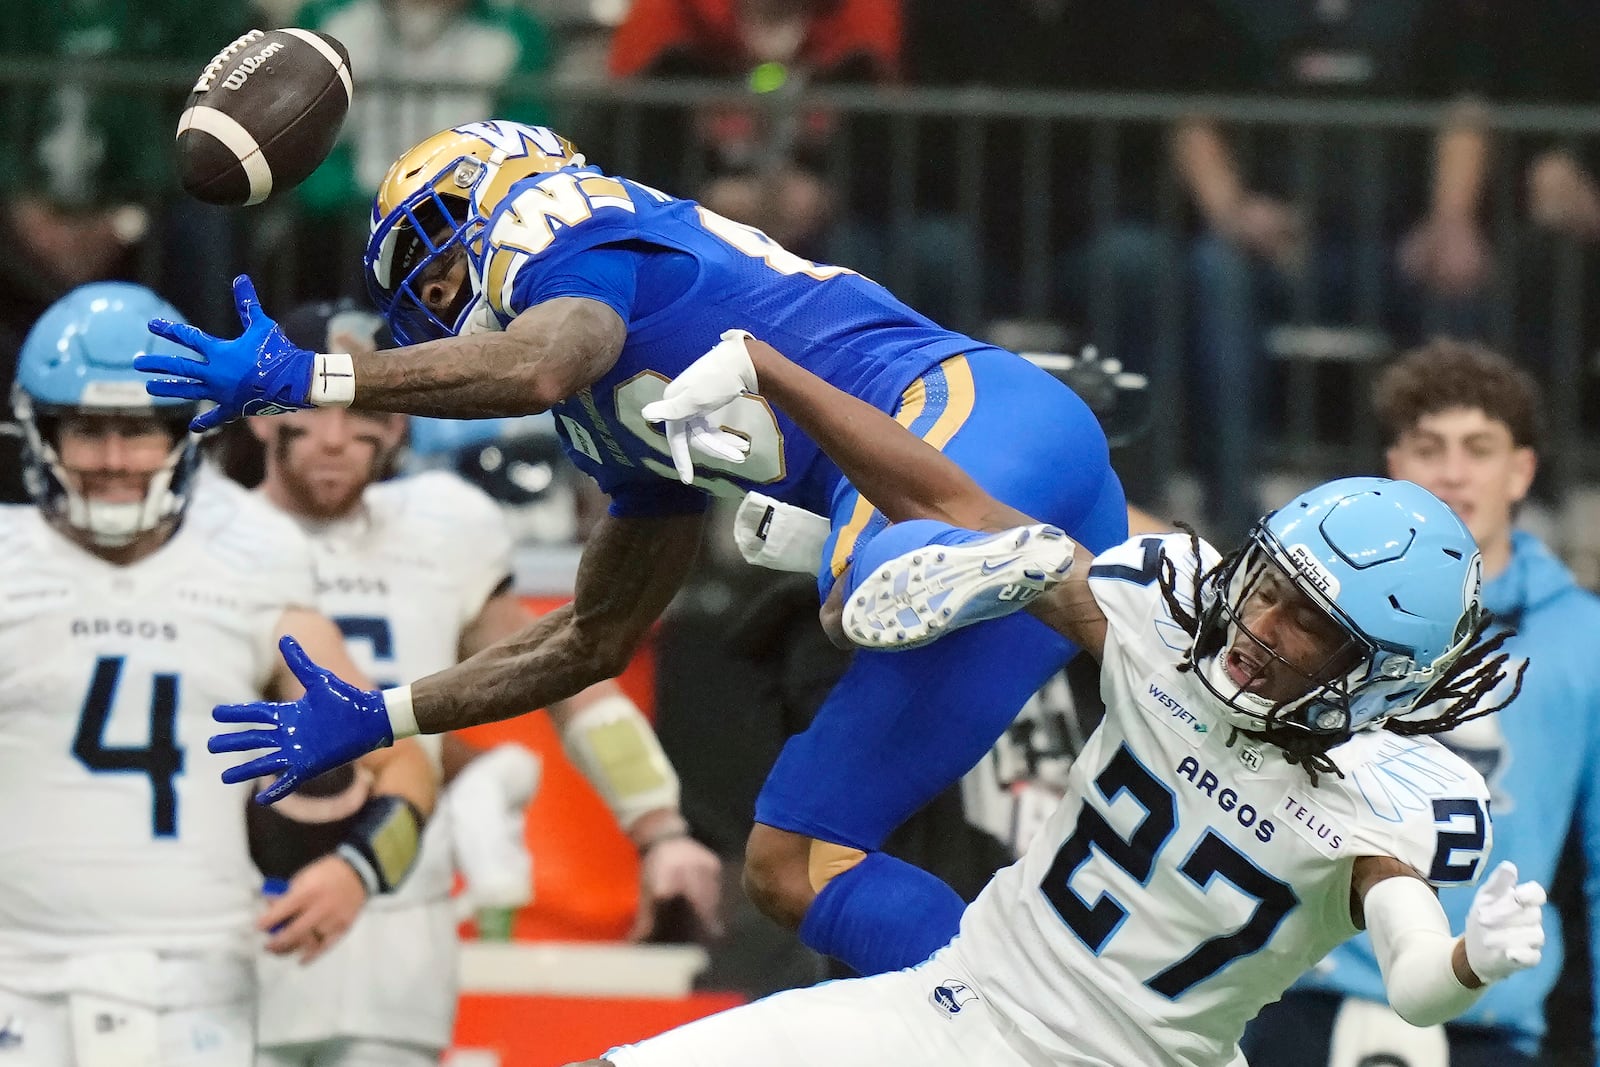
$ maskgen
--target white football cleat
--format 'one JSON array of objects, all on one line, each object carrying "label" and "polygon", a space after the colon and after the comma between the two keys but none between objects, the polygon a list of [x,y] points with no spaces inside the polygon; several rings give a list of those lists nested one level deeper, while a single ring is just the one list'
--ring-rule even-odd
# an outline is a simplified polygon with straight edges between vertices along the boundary
[{"label": "white football cleat", "polygon": [[1041,524],[1008,530],[958,545],[930,545],[905,554],[880,567],[858,585],[845,604],[842,620],[847,637],[859,647],[905,649],[925,645],[951,630],[1013,613],[1068,576],[1077,546],[1059,527]]}]

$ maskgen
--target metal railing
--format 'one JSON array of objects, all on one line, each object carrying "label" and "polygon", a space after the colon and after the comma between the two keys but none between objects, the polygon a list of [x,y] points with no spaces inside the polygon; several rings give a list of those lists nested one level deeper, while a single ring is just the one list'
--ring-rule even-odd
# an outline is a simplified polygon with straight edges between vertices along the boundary
[{"label": "metal railing", "polygon": [[[1363,332],[1328,349],[1277,346],[1291,373],[1271,394],[1289,414],[1267,442],[1267,462],[1347,469],[1367,462],[1370,433],[1328,433],[1317,413],[1334,409],[1351,425],[1366,425],[1363,361],[1338,352],[1382,353],[1395,338],[1385,312],[1392,286],[1393,220],[1384,217],[1383,195],[1407,152],[1414,156],[1452,112],[1445,104],[964,90],[786,87],[766,94],[720,83],[534,82],[495,87],[494,92],[543,101],[554,121],[605,168],[696,196],[714,172],[691,117],[741,109],[757,117],[764,134],[751,170],[772,174],[798,145],[807,116],[826,115],[836,131],[816,156],[843,214],[869,226],[881,249],[870,274],[948,324],[982,334],[1000,317],[1058,323],[1151,379],[1149,403],[1160,432],[1149,435],[1149,476],[1161,479],[1188,458],[1176,426],[1218,416],[1186,411],[1186,369],[1192,365],[1191,253],[1200,229],[1173,168],[1161,156],[1136,154],[1188,116],[1208,114],[1244,144],[1272,144],[1273,162],[1294,177],[1288,194],[1317,203],[1330,177],[1354,186],[1340,239],[1377,244],[1382,254],[1360,256],[1351,309],[1335,322],[1320,313],[1314,275],[1299,281],[1283,315],[1263,325],[1323,329],[1275,336],[1335,336],[1347,328]],[[1479,120],[1496,142],[1483,215],[1502,267],[1486,294],[1485,340],[1534,366],[1549,387],[1546,465],[1561,480],[1600,473],[1600,439],[1582,418],[1594,392],[1591,325],[1598,319],[1584,248],[1571,239],[1549,242],[1549,270],[1534,293],[1517,267],[1530,229],[1521,205],[1523,147],[1563,146],[1582,151],[1600,143],[1600,109],[1485,106]],[[314,221],[291,199],[208,218],[215,239],[229,244],[201,260],[250,267],[271,300],[311,295],[302,277],[320,267],[326,284],[350,287],[361,242],[358,222],[345,229]],[[194,73],[185,65],[105,62],[66,69],[54,58],[0,63],[0,113],[9,119],[0,141],[28,185],[49,184],[19,131],[38,130],[37,111],[68,89],[95,101],[120,96],[147,96],[175,119]],[[1113,271],[1098,268],[1070,281],[1066,241],[1093,242],[1135,216],[1155,236],[1142,321],[1150,349],[1137,360],[1118,343],[1128,298]],[[494,96],[472,81],[420,85],[361,80],[351,123],[381,128],[398,144],[430,131],[402,129],[413,104],[446,94],[465,102]],[[224,277],[193,277],[189,299],[203,325],[226,314]],[[145,278],[174,278],[173,259],[195,256],[196,246],[147,241],[139,267]],[[136,190],[151,212],[192,211],[172,184]],[[171,123],[147,138],[147,152],[170,154]],[[1346,146],[1340,174],[1329,174],[1326,148],[1333,141]],[[1519,351],[1530,336],[1546,339],[1537,353]],[[1145,196],[1129,203],[1130,172]],[[1265,361],[1256,372],[1276,379],[1281,374]],[[1076,173],[1062,174],[1062,159],[1074,160]],[[351,265],[329,275],[330,262]]]}]

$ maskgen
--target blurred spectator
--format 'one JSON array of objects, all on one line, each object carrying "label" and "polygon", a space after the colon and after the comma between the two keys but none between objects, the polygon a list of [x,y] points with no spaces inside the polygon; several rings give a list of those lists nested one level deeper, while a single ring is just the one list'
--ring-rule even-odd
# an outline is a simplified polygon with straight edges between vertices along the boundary
[{"label": "blurred spectator", "polygon": [[[1415,336],[1421,329],[1472,332],[1490,276],[1490,248],[1475,210],[1480,161],[1472,112],[1464,108],[1439,132],[1430,168],[1426,137],[1405,132],[1388,137],[1336,129],[1264,130],[1248,140],[1201,115],[1183,124],[1173,140],[1177,166],[1207,230],[1192,249],[1195,396],[1200,410],[1215,413],[1195,442],[1208,489],[1208,511],[1221,536],[1235,536],[1259,511],[1244,473],[1257,469],[1256,435],[1271,422],[1265,397],[1264,326],[1286,313],[1305,324],[1361,326]],[[1457,4],[1411,0],[1374,3],[1352,0],[1212,0],[1221,20],[1194,87],[1215,91],[1331,99],[1447,97],[1459,88]]]},{"label": "blurred spectator", "polygon": [[[610,65],[613,76],[725,80],[749,88],[747,99],[730,98],[683,115],[681,109],[647,114],[651,149],[630,172],[667,190],[693,196],[714,211],[757,228],[802,256],[842,263],[884,281],[894,246],[886,222],[890,208],[886,163],[887,132],[881,118],[851,117],[799,102],[805,86],[813,84],[894,84],[900,75],[901,0],[637,0],[613,38]],[[938,224],[919,220],[907,236],[915,262],[910,286],[890,283],[900,296],[939,316],[950,291],[951,235]],[[633,148],[618,144],[614,155],[624,158]]]},{"label": "blurred spectator", "polygon": [[[345,45],[359,86],[340,140],[329,159],[300,186],[299,195],[306,210],[309,247],[327,250],[301,264],[310,277],[301,281],[309,296],[325,298],[336,292],[361,293],[358,273],[373,196],[389,166],[407,149],[432,134],[460,123],[495,118],[538,124],[550,121],[544,101],[527,92],[526,80],[546,72],[553,62],[551,42],[544,26],[522,8],[489,0],[311,0],[301,12],[297,24],[331,34]],[[330,239],[341,243],[328,249]]]},{"label": "blurred spectator", "polygon": [[[1493,155],[1512,162],[1506,171],[1523,179],[1506,203],[1519,203],[1523,214],[1511,228],[1515,233],[1513,299],[1516,357],[1553,385],[1560,374],[1564,388],[1573,384],[1577,353],[1567,352],[1568,365],[1562,366],[1557,346],[1580,341],[1590,350],[1600,338],[1600,301],[1585,294],[1594,287],[1600,242],[1600,152],[1592,141],[1482,133],[1477,158],[1485,171]],[[1600,50],[1600,21],[1591,5],[1578,0],[1534,0],[1508,8],[1491,0],[1465,0],[1460,14],[1476,61],[1468,71],[1472,89],[1492,103],[1600,105],[1600,71],[1593,59]],[[1582,301],[1582,336],[1558,337],[1558,323],[1576,312],[1566,304]],[[1565,275],[1569,255],[1577,262],[1578,287]],[[1487,174],[1476,186],[1487,192]]]},{"label": "blurred spectator", "polygon": [[[989,123],[981,146],[963,144],[953,124],[946,124],[938,151],[923,154],[934,201],[954,208],[959,153],[981,150],[984,161],[982,204],[986,313],[1004,315],[1060,315],[1083,330],[1081,337],[1138,374],[1160,373],[1156,356],[1164,309],[1182,297],[1176,284],[1168,286],[1175,249],[1158,224],[1161,185],[1168,175],[1164,124],[1051,123],[1047,185],[1029,189],[1028,148],[1039,138],[1040,125],[1020,120]],[[978,5],[967,0],[920,0],[908,7],[906,61],[910,79],[919,86],[978,86],[1025,90],[1155,92],[1180,90],[1193,79],[1185,69],[1206,45],[1204,7],[1184,0],[996,0]],[[1053,269],[1052,285],[1039,294],[1028,294],[1018,272],[1042,226]],[[1117,468],[1132,496],[1154,495],[1145,448],[1117,456]],[[1110,135],[1110,153],[1098,160],[1096,137]]]},{"label": "blurred spectator", "polygon": [[75,81],[73,73],[105,60],[186,61],[196,70],[249,26],[250,12],[244,0],[77,0],[27,6],[26,33],[18,25],[0,41],[0,58],[49,59],[55,72],[47,83],[11,82],[4,102],[7,120],[0,144],[0,231],[9,252],[0,263],[0,386],[9,387],[13,361],[22,336],[44,308],[73,287],[92,280],[130,276],[147,239],[191,250],[183,274],[173,271],[172,285],[147,277],[201,325],[219,325],[195,306],[192,278],[220,268],[216,261],[225,233],[219,213],[177,196],[171,146],[184,90],[162,90],[156,79],[134,92],[122,85]]},{"label": "blurred spectator", "polygon": [[[1450,505],[1470,529],[1483,557],[1483,600],[1499,625],[1515,628],[1504,651],[1530,661],[1520,692],[1505,711],[1461,725],[1438,739],[1482,773],[1490,788],[1495,839],[1483,870],[1509,859],[1522,877],[1552,884],[1569,825],[1590,873],[1584,889],[1591,930],[1600,906],[1600,765],[1600,678],[1591,667],[1600,600],[1582,588],[1543,543],[1514,524],[1535,474],[1541,403],[1532,379],[1509,361],[1476,345],[1439,340],[1398,360],[1381,376],[1373,397],[1387,447],[1387,474],[1420,483]],[[1403,1064],[1419,1067],[1533,1067],[1545,1029],[1545,1003],[1562,971],[1559,934],[1553,930],[1542,963],[1493,986],[1465,1013],[1444,1027],[1420,1030],[1402,1022],[1386,1008],[1377,960],[1365,936],[1342,944],[1277,1003],[1263,1010],[1242,1044],[1252,1067],[1340,1067],[1347,1064]],[[1473,892],[1462,886],[1439,893],[1454,928],[1464,922]]]}]

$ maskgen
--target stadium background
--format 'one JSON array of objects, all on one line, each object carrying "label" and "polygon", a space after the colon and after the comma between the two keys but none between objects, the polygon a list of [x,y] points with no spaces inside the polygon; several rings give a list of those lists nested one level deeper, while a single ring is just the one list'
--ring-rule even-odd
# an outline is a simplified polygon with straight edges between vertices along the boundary
[{"label": "stadium background", "polygon": [[[1057,355],[1096,345],[1099,360],[1044,359],[1094,401],[1134,501],[1226,540],[1251,513],[1326,475],[1373,470],[1378,456],[1364,386],[1385,357],[1436,328],[1479,337],[1527,365],[1547,387],[1547,441],[1536,495],[1523,516],[1592,587],[1600,580],[1600,434],[1596,434],[1599,200],[1585,213],[1600,156],[1600,16],[1581,0],[1172,0],[261,0],[73,0],[29,7],[28,30],[0,39],[0,375],[8,382],[20,338],[44,306],[81,281],[125,276],[150,283],[207,330],[233,329],[224,278],[251,271],[269,308],[362,293],[359,269],[369,191],[392,157],[436,128],[489,115],[555,124],[596,162],[761,226],[800,253],[862,269],[940,321],[1019,349]],[[749,572],[725,538],[708,546],[701,567],[626,680],[679,767],[695,832],[729,860],[730,935],[715,946],[620,947],[634,904],[634,857],[538,718],[483,729],[536,747],[547,771],[530,816],[536,900],[512,922],[510,947],[470,925],[458,1064],[556,1063],[733,1001],[823,976],[826,966],[742,905],[736,864],[761,776],[786,735],[801,727],[842,662],[816,631],[810,585]],[[203,62],[246,27],[295,24],[325,30],[349,47],[357,97],[335,156],[296,193],[241,212],[183,200],[171,173],[177,107]],[[546,604],[566,593],[593,496],[561,462],[548,427],[536,419],[417,432],[409,464],[456,468],[501,498],[519,532],[518,586]],[[1060,773],[1092,712],[1092,677],[1053,686],[986,767],[901,834],[897,845],[971,893],[1004,857],[1018,820],[1013,783]],[[1238,265],[1210,258],[1229,219],[1209,213],[1179,160],[1194,129],[1220,132],[1247,182],[1293,210],[1264,242],[1284,266],[1270,296],[1248,287]],[[1553,1009],[1552,1063],[1590,1063],[1584,975],[1571,975]],[[1440,252],[1446,155],[1481,149],[1481,186],[1468,190],[1466,237]],[[1261,331],[1241,362],[1218,366],[1211,332],[1246,323]],[[0,480],[9,499],[21,498],[14,438],[0,438]],[[1254,403],[1215,404],[1215,382]],[[248,472],[236,439],[215,446]],[[1245,294],[1220,312],[1217,292]]]}]

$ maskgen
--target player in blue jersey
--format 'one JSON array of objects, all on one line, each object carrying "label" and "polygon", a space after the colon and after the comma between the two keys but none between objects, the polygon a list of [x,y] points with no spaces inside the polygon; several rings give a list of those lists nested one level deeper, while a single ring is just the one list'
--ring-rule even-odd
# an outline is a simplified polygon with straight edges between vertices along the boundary
[{"label": "player in blue jersey", "polygon": [[[732,327],[782,345],[796,361],[942,450],[995,496],[1102,549],[1124,537],[1126,509],[1098,424],[1073,392],[1017,356],[939,327],[857,273],[800,259],[752,228],[587,164],[568,142],[546,129],[492,121],[447,130],[412,149],[393,166],[377,195],[367,261],[371,291],[404,347],[374,356],[304,352],[287,342],[258,304],[247,278],[234,283],[245,331],[233,341],[162,323],[152,327],[202,354],[203,359],[153,358],[143,366],[167,377],[152,391],[217,401],[199,425],[323,404],[449,417],[507,416],[552,409],[569,455],[611,495],[610,511],[584,550],[573,603],[512,640],[408,687],[372,693],[313,684],[305,701],[217,710],[219,718],[262,725],[220,745],[270,750],[231,773],[284,772],[284,787],[401,736],[440,732],[523,713],[616,674],[676,591],[696,552],[708,495],[759,492],[781,505],[828,516],[826,543],[812,561],[825,597],[856,553],[887,524],[792,421],[758,396],[732,395],[709,429],[734,435],[738,447],[691,467],[685,435],[664,436],[641,412]],[[860,655],[807,731],[786,746],[760,798],[747,854],[746,885],[766,912],[799,928],[806,942],[867,972],[913,964],[950,939],[960,918],[961,899],[938,879],[876,851],[891,829],[978,761],[1031,693],[1072,654],[1066,639],[1024,615],[965,631],[926,655]],[[1024,545],[1007,567],[1022,597],[1044,582],[1036,545]]]},{"label": "player in blue jersey", "polygon": [[[1544,890],[1504,860],[1482,881],[1458,936],[1434,892],[1475,881],[1493,849],[1485,778],[1433,738],[1514,702],[1524,665],[1508,658],[1480,603],[1482,561],[1467,527],[1446,503],[1411,481],[1347,477],[1310,489],[1263,518],[1226,558],[1191,532],[1138,537],[1094,557],[1054,530],[1064,559],[1052,588],[1027,606],[1100,660],[1105,716],[1074,763],[1063,797],[1016,863],[998,873],[964,914],[957,939],[914,968],[780,993],[569,1067],[869,1067],[904,1062],[926,1067],[1246,1067],[1238,1043],[1248,1021],[1337,946],[1368,929],[1386,994],[1402,1017],[1421,1028],[1459,1017],[1542,958]],[[865,546],[851,572],[842,625],[889,648],[960,635],[961,605],[1018,611],[999,578],[1025,516],[984,492],[964,472],[871,406],[833,389],[768,346],[750,341],[739,375],[796,418],[896,525]],[[686,371],[653,414],[688,424],[725,390],[733,360],[718,356]],[[1376,1056],[1340,1067],[1422,1067],[1416,1060]]]},{"label": "player in blue jersey", "polygon": [[[1430,488],[1462,516],[1484,556],[1484,604],[1516,632],[1504,647],[1531,660],[1520,694],[1506,713],[1467,724],[1438,738],[1481,772],[1490,787],[1495,840],[1489,863],[1511,860],[1525,876],[1549,885],[1569,827],[1574,825],[1588,871],[1600,870],[1600,679],[1593,662],[1600,625],[1600,600],[1585,590],[1537,538],[1514,527],[1515,512],[1531,486],[1536,464],[1539,400],[1533,380],[1507,360],[1476,346],[1439,341],[1405,356],[1383,374],[1374,392],[1388,447],[1388,472]],[[1547,952],[1539,965],[1496,985],[1453,1023],[1426,1032],[1398,1024],[1387,1007],[1370,940],[1363,937],[1339,947],[1277,1004],[1265,1009],[1243,1044],[1252,1067],[1343,1067],[1360,1063],[1404,1063],[1413,1067],[1518,1067],[1535,1063],[1546,1022],[1544,1004],[1563,968],[1560,951]],[[1439,897],[1454,924],[1467,915],[1471,895],[1463,889],[1445,889]],[[1591,874],[1585,888],[1590,931],[1600,930],[1600,885]]]}]

